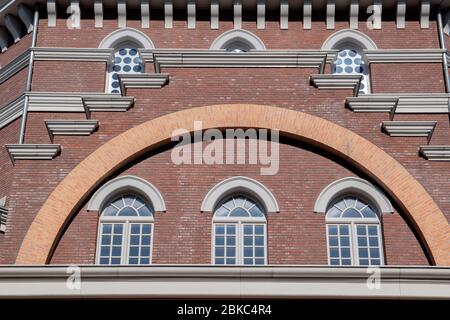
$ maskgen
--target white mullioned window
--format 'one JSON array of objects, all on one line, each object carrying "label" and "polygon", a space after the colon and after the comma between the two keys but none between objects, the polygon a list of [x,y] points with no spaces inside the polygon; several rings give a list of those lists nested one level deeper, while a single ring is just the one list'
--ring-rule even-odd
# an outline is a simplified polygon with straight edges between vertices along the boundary
[{"label": "white mullioned window", "polygon": [[337,265],[354,265],[375,266],[384,264],[383,259],[382,240],[379,216],[370,204],[359,197],[349,195],[342,197],[333,202],[326,213],[328,253],[329,264],[334,266]]},{"label": "white mullioned window", "polygon": [[364,60],[363,56],[360,51],[354,48],[347,48],[339,51],[333,63],[332,70],[333,74],[348,75],[361,75],[362,78],[359,89],[358,94],[366,94],[370,93],[369,82],[369,69]]},{"label": "white mullioned window", "polygon": [[212,263],[218,265],[263,265],[267,263],[267,240],[266,217],[263,207],[258,202],[247,196],[239,194],[228,197],[221,201],[214,211],[213,222],[213,234]]},{"label": "white mullioned window", "polygon": [[137,50],[137,45],[131,42],[124,42],[116,46],[114,53],[113,60],[108,64],[107,91],[109,93],[121,93],[121,90],[119,81],[118,74],[138,74],[144,72],[144,65],[142,59],[141,59]]},{"label": "white mullioned window", "polygon": [[125,194],[110,201],[103,209],[100,217],[98,234],[97,249],[97,264],[113,265],[124,264],[137,264],[146,265],[151,263],[153,236],[154,232],[153,217],[153,207],[147,203],[139,196],[132,194]]}]

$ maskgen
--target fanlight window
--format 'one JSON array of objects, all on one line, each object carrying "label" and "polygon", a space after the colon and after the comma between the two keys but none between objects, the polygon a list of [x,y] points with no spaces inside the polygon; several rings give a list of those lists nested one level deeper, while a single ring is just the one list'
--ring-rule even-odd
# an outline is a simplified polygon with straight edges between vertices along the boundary
[{"label": "fanlight window", "polygon": [[97,259],[97,263],[102,264],[150,264],[153,234],[153,208],[140,197],[132,194],[128,194],[119,197],[110,202],[103,210],[100,218]]},{"label": "fanlight window", "polygon": [[230,265],[240,264],[249,265],[261,265],[266,264],[266,219],[264,210],[260,204],[252,199],[244,195],[236,195],[227,198],[218,205],[214,213],[213,226],[214,233],[213,258],[213,263]]},{"label": "fanlight window", "polygon": [[126,42],[118,46],[114,53],[113,61],[109,64],[108,69],[108,93],[121,93],[121,91],[118,74],[138,74],[144,72],[144,65],[138,53],[136,44]]},{"label": "fanlight window", "polygon": [[361,75],[362,79],[359,89],[359,94],[369,94],[369,78],[368,67],[365,63],[363,57],[361,53],[354,49],[344,49],[339,51],[336,58],[333,63],[333,74]]},{"label": "fanlight window", "polygon": [[358,197],[351,196],[347,196],[339,199],[332,204],[326,213],[329,261],[329,265],[383,265],[382,241],[379,218],[375,210],[364,200]]},{"label": "fanlight window", "polygon": [[248,52],[251,50],[251,47],[247,44],[241,41],[234,41],[228,44],[227,44],[225,48],[227,52],[235,53],[239,53]]}]

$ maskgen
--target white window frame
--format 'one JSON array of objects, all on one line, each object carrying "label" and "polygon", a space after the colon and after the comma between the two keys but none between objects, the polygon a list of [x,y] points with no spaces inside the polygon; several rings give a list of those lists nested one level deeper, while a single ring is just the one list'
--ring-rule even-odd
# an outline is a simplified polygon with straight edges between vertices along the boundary
[{"label": "white window frame", "polygon": [[[118,43],[112,47],[113,51],[112,58],[113,56],[113,61],[109,61],[107,64],[106,68],[105,87],[104,92],[110,94],[114,94],[110,92],[109,91],[109,90],[111,79],[113,72],[109,72],[109,70],[112,64],[114,64],[115,53],[119,50],[123,48],[133,48],[137,49],[140,48],[140,45],[132,40],[126,39],[124,39],[124,41]],[[143,69],[141,73],[145,73],[145,63],[140,56],[139,51],[138,54],[142,61],[142,65]],[[120,95],[124,95],[124,93],[120,91]],[[125,73],[117,73],[120,74],[127,74]],[[133,73],[136,74],[140,74],[138,73]]]},{"label": "white window frame", "polygon": [[[384,258],[384,243],[382,240],[382,234],[381,221],[377,218],[332,218],[326,217],[326,234],[327,250],[328,264],[334,267],[338,265],[331,265],[330,249],[329,240],[329,233],[328,229],[329,225],[349,225],[350,227],[349,235],[350,239],[351,265],[354,266],[360,266],[359,257],[359,251],[358,253],[359,246],[357,240],[357,225],[376,225],[378,230],[378,240],[380,252],[380,266],[385,265]],[[360,200],[360,197],[352,195],[347,196],[355,197]],[[369,267],[373,265],[369,265]]]},{"label": "white window frame", "polygon": [[264,265],[257,265],[253,264],[244,266],[260,266],[267,265],[268,261],[267,250],[268,252],[267,243],[267,219],[264,217],[214,217],[212,222],[212,226],[211,257],[212,257],[211,262],[213,265],[224,266],[232,266],[225,264],[215,264],[215,250],[216,246],[215,241],[216,237],[215,226],[217,224],[236,224],[236,264],[233,265],[244,265],[244,233],[243,228],[245,224],[252,224],[263,225],[264,231]]},{"label": "white window frame", "polygon": [[[129,259],[131,224],[137,223],[138,224],[151,224],[150,252],[149,260],[149,264],[152,264],[153,248],[154,232],[154,219],[153,214],[150,216],[103,216],[104,211],[111,202],[111,200],[121,197],[120,195],[113,198],[108,201],[106,206],[102,209],[99,220],[98,225],[97,235],[96,258],[96,264],[100,265],[101,252],[102,228],[103,224],[110,224],[108,223],[117,224],[122,224],[123,228],[121,248],[121,260],[120,265],[129,265],[128,261]],[[150,205],[147,202],[146,205]],[[132,195],[136,194],[131,193]]]},{"label": "white window frame", "polygon": [[[331,67],[332,71],[333,71],[334,65],[336,60],[339,59],[339,53],[344,50],[353,50],[357,52],[361,57],[364,62],[364,68],[366,68],[367,72],[365,73],[353,73],[356,75],[361,75],[363,79],[362,82],[365,79],[366,90],[367,89],[365,94],[371,94],[372,90],[371,89],[371,72],[370,65],[367,60],[363,50],[361,47],[351,42],[350,38],[350,42],[346,42],[333,49],[338,50],[338,51],[335,56],[331,65]],[[332,72],[332,74],[338,74],[336,73]]]}]

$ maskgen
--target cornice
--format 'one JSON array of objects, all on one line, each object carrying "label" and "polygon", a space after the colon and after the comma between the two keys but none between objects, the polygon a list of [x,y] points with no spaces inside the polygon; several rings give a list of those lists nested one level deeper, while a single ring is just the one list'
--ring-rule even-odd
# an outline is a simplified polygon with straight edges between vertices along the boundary
[{"label": "cornice", "polygon": [[427,145],[425,146],[421,146],[419,150],[420,155],[422,155],[426,160],[435,161],[450,161],[450,145]]},{"label": "cornice", "polygon": [[24,68],[28,66],[29,62],[30,52],[30,50],[27,50],[14,59],[9,63],[1,68],[0,71],[0,85],[12,76],[19,72],[20,71]]},{"label": "cornice", "polygon": [[73,136],[89,135],[95,131],[98,127],[98,120],[46,120],[45,123],[51,139],[53,142],[53,137],[57,135],[64,135],[64,136],[68,135]]},{"label": "cornice", "polygon": [[88,61],[107,62],[111,61],[112,57],[112,49],[92,48],[52,48],[38,47],[32,49],[34,53],[34,59],[37,61],[56,61],[60,60],[69,61]]},{"label": "cornice", "polygon": [[0,9],[0,45],[2,52],[7,49],[11,37],[16,43],[24,34],[23,30],[32,31],[33,11],[36,5],[40,5],[42,14],[46,16],[48,27],[56,27],[58,14],[67,11],[69,5],[78,6],[84,15],[92,17],[96,28],[102,28],[105,20],[110,17],[104,15],[106,8],[117,11],[116,25],[119,29],[127,26],[127,10],[139,11],[141,28],[149,28],[151,24],[150,10],[163,12],[163,21],[166,29],[173,29],[174,11],[185,12],[187,29],[196,29],[197,11],[210,12],[210,29],[218,29],[220,24],[221,11],[232,12],[233,29],[242,29],[242,11],[254,12],[254,21],[257,29],[265,29],[266,23],[266,15],[275,12],[279,13],[279,29],[289,29],[289,20],[291,16],[301,17],[303,29],[308,30],[313,28],[313,19],[323,19],[325,29],[335,29],[335,20],[348,19],[348,26],[353,29],[358,29],[359,25],[367,21],[360,21],[360,15],[367,12],[368,6],[375,5],[380,8],[372,16],[373,29],[382,29],[385,17],[396,16],[396,26],[401,29],[405,28],[406,11],[410,12],[410,17],[419,22],[422,29],[429,28],[431,19],[439,6],[445,15],[449,9],[447,2],[439,0],[416,1],[406,4],[404,0],[389,0],[373,2],[362,0],[324,1],[320,0],[303,1],[300,5],[293,5],[288,1],[269,0],[257,2],[253,0],[229,1],[225,0],[203,1],[168,0],[130,1],[106,0],[100,1],[90,0],[69,2],[65,0],[9,0]]},{"label": "cornice", "polygon": [[8,213],[8,209],[2,205],[0,205],[0,232],[5,232],[6,230],[6,226]]},{"label": "cornice", "polygon": [[0,110],[0,129],[4,127],[18,118],[22,115],[23,109],[24,99],[24,95],[22,95],[17,98],[2,108]]},{"label": "cornice", "polygon": [[144,61],[154,63],[161,67],[301,67],[320,68],[322,71],[326,62],[334,57],[336,51],[306,50],[275,50],[253,51],[241,53],[231,53],[223,50],[169,49],[140,49],[140,54]]},{"label": "cornice", "polygon": [[414,114],[418,113],[425,114],[449,114],[449,104],[450,94],[440,93],[424,93],[422,94],[374,94],[360,95],[356,97],[350,97],[346,99],[346,104],[352,111],[359,112],[389,112],[393,114],[410,113]]},{"label": "cornice", "polygon": [[382,121],[382,130],[390,136],[397,137],[426,137],[430,139],[433,132],[438,121]]},{"label": "cornice", "polygon": [[379,49],[377,50],[364,50],[365,57],[369,63],[442,63],[443,57],[443,53],[447,50],[439,49]]},{"label": "cornice", "polygon": [[310,77],[310,81],[312,85],[319,89],[330,89],[334,90],[339,89],[344,89],[348,90],[349,89],[353,90],[355,95],[357,94],[360,83],[362,79],[362,75],[347,75],[325,74],[312,74]]},{"label": "cornice", "polygon": [[6,144],[5,146],[13,162],[20,160],[51,160],[59,154],[61,150],[61,146],[58,144]]},{"label": "cornice", "polygon": [[126,90],[130,88],[142,88],[157,89],[161,88],[166,85],[169,81],[169,74],[156,73],[152,74],[120,74],[118,75],[121,88],[121,92],[126,93]]},{"label": "cornice", "polygon": [[[67,266],[4,266],[0,267],[0,297],[17,298],[179,298],[187,297],[194,298],[317,298],[341,298],[428,299],[450,299],[450,269],[434,267],[381,267],[371,271],[379,275],[379,285],[376,290],[370,290],[370,271],[364,267],[294,266],[224,267],[206,265],[186,266],[169,266],[159,265],[132,267],[128,266],[78,266],[76,270]],[[68,288],[66,284],[68,273],[78,271],[82,278],[82,288]],[[47,290],[35,290],[37,283]]]}]

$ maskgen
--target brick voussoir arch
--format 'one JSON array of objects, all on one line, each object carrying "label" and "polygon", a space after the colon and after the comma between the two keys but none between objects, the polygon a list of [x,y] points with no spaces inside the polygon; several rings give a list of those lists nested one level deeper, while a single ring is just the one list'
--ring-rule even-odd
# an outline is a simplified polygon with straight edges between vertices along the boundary
[{"label": "brick voussoir arch", "polygon": [[450,227],[448,221],[431,197],[417,180],[398,162],[377,146],[351,131],[324,119],[300,112],[271,106],[237,104],[233,105],[217,105],[194,108],[173,113],[148,121],[117,136],[96,150],[73,169],[51,194],[38,213],[25,236],[16,260],[16,264],[43,264],[48,263],[54,247],[67,222],[94,189],[102,183],[116,170],[146,152],[168,142],[174,130],[181,128],[193,131],[194,121],[202,121],[203,129],[214,128],[252,127],[257,128],[278,129],[282,134],[311,144],[332,152],[361,169],[389,193],[405,213],[426,246],[432,261],[438,265],[450,265]]}]

